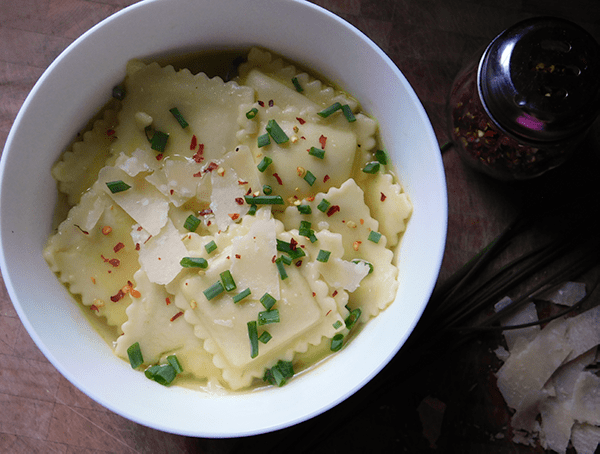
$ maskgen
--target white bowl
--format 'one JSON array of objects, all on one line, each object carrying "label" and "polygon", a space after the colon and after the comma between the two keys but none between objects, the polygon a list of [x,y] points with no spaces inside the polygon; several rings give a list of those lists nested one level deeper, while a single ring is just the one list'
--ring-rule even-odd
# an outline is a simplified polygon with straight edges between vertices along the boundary
[{"label": "white bowl", "polygon": [[[357,391],[382,369],[406,341],[425,308],[436,281],[444,250],[447,224],[447,195],[443,167],[436,139],[427,116],[412,88],[392,61],[365,35],[337,16],[313,4],[299,0],[149,0],[128,7],[88,31],[64,51],[45,72],[27,98],[9,134],[0,165],[0,200],[1,268],[10,297],[27,331],[52,364],[72,383],[97,402],[128,419],[164,431],[191,436],[216,437],[244,436],[277,430],[305,420],[331,408]],[[163,387],[149,380],[116,356],[89,324],[42,257],[42,250],[49,234],[56,197],[56,185],[49,172],[52,165],[85,122],[104,104],[112,87],[123,79],[125,64],[130,58],[163,55],[173,51],[248,47],[255,45],[270,49],[323,74],[358,98],[366,110],[379,119],[383,140],[397,168],[399,177],[415,208],[403,240],[400,257],[399,293],[390,307],[366,325],[365,329],[344,349],[313,370],[291,381],[287,385],[244,394],[215,396],[178,387]]]}]

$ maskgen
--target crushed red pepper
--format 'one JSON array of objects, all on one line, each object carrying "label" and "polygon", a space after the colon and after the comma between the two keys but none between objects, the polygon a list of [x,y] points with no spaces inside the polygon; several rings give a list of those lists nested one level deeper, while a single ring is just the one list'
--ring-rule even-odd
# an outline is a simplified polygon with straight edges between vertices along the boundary
[{"label": "crushed red pepper", "polygon": [[327,139],[328,138],[323,135],[321,135],[319,139],[319,141],[321,145],[322,149],[325,149]]},{"label": "crushed red pepper", "polygon": [[120,242],[116,244],[113,249],[115,253],[116,253],[125,247],[125,245],[121,242]]},{"label": "crushed red pepper", "polygon": [[190,145],[190,150],[195,150],[197,145],[197,137],[194,135],[193,134]]},{"label": "crushed red pepper", "polygon": [[171,317],[170,321],[172,322],[178,318],[183,315],[183,312],[181,311],[179,312],[172,317]]},{"label": "crushed red pepper", "polygon": [[279,185],[283,185],[282,179],[281,179],[277,173],[273,173],[273,178],[274,176],[277,181]]},{"label": "crushed red pepper", "polygon": [[111,301],[116,302],[120,301],[125,295],[125,294],[121,288],[116,294],[110,297]]},{"label": "crushed red pepper", "polygon": [[328,209],[327,214],[327,216],[330,217],[334,214],[340,211],[340,207],[337,205],[333,205]]},{"label": "crushed red pepper", "polygon": [[204,155],[203,157],[204,147],[204,143],[203,145],[202,143],[198,145],[198,151],[194,154],[193,158],[196,163],[200,163],[204,161]]}]

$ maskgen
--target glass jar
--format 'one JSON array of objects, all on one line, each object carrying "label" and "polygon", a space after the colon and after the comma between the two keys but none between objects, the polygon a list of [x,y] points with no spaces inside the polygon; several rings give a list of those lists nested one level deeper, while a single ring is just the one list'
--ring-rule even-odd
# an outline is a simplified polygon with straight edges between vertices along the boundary
[{"label": "glass jar", "polygon": [[521,180],[533,178],[565,162],[573,153],[600,111],[600,48],[592,36],[575,24],[562,19],[544,17],[526,20],[509,28],[496,37],[484,51],[469,62],[456,78],[449,98],[448,111],[452,140],[462,159],[473,168],[501,180]]}]

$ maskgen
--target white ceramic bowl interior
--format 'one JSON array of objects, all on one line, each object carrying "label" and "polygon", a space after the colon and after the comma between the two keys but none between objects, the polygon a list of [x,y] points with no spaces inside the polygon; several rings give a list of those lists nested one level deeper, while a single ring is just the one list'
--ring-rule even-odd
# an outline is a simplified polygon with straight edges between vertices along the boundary
[{"label": "white ceramic bowl interior", "polygon": [[[392,61],[362,33],[330,12],[301,0],[147,0],[125,9],[92,28],[61,54],[42,76],[26,100],[9,135],[0,165],[0,199],[1,269],[10,296],[21,319],[36,344],[57,369],[78,388],[104,406],[129,419],[157,429],[185,435],[209,437],[245,436],[276,430],[313,417],[346,399],[378,373],[399,350],[422,314],[437,279],[444,249],[447,223],[447,199],[444,172],[435,135],[426,114],[411,87]],[[89,324],[42,258],[42,250],[49,235],[56,196],[50,168],[81,127],[105,103],[112,87],[123,79],[126,62],[132,58],[206,49],[249,47],[253,45],[268,48],[325,75],[357,97],[365,109],[378,118],[383,140],[396,166],[400,180],[414,205],[414,213],[405,234],[400,255],[400,288],[395,302],[369,324],[348,346],[314,370],[295,379],[283,387],[243,394],[216,396],[177,387],[166,388],[145,378],[116,356]]]}]

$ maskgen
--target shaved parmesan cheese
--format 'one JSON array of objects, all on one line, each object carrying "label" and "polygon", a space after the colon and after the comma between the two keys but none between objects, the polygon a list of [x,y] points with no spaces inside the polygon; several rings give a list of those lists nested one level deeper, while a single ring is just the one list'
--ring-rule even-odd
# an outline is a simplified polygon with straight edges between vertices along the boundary
[{"label": "shaved parmesan cheese", "polygon": [[154,155],[149,151],[138,148],[133,152],[131,157],[129,157],[122,152],[117,159],[115,165],[125,171],[129,176],[134,177],[142,172],[152,172],[158,169],[160,166]]},{"label": "shaved parmesan cheese", "polygon": [[600,442],[600,427],[587,424],[582,424],[576,423],[572,429],[571,441],[577,453],[578,454],[594,454]]},{"label": "shaved parmesan cheese", "polygon": [[350,292],[355,291],[360,285],[361,280],[368,275],[370,269],[368,265],[364,262],[355,263],[337,258],[333,258],[326,263],[319,263],[319,268],[323,277],[330,287],[335,288],[342,288]]},{"label": "shaved parmesan cheese", "polygon": [[244,200],[245,191],[244,187],[238,184],[238,175],[230,166],[221,167],[224,172],[214,171],[211,172],[211,176],[212,190],[210,207],[214,213],[217,224],[220,229],[224,230],[230,225],[235,222],[247,213],[249,207]]},{"label": "shaved parmesan cheese", "polygon": [[179,273],[182,268],[179,262],[183,257],[187,255],[187,250],[181,240],[181,235],[169,219],[165,226],[158,235],[150,237],[141,247],[139,254],[139,260],[142,268],[146,273],[150,282],[163,285],[169,284]]},{"label": "shaved parmesan cheese", "polygon": [[567,282],[557,289],[552,289],[551,291],[540,296],[541,299],[552,302],[556,304],[567,306],[573,306],[586,296],[586,287],[584,283]]}]

